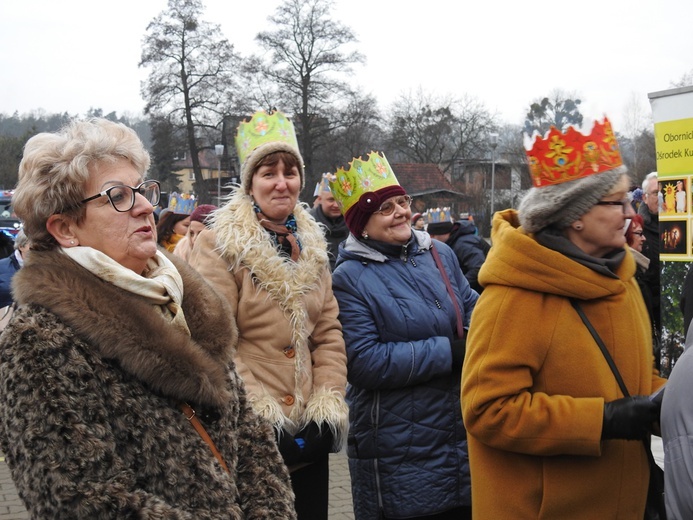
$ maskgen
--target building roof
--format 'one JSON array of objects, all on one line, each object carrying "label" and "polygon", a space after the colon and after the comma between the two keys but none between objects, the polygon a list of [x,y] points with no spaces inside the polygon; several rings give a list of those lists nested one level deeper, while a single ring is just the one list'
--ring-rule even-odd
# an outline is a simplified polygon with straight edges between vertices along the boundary
[{"label": "building roof", "polygon": [[430,163],[393,163],[391,166],[400,184],[406,191],[410,195],[414,196],[439,192],[447,192],[464,196],[464,194],[455,190],[453,186],[448,180],[438,165]]}]

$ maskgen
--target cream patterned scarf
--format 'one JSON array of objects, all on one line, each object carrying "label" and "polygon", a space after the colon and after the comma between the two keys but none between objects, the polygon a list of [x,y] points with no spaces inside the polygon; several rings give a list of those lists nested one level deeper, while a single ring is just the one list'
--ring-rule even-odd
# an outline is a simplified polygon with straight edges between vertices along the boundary
[{"label": "cream patterned scarf", "polygon": [[120,264],[105,254],[90,247],[79,246],[70,248],[61,248],[62,252],[93,274],[101,279],[129,292],[142,297],[176,328],[188,335],[190,334],[181,305],[183,297],[183,285],[182,278],[173,264],[161,252],[157,251],[156,255],[148,260],[144,273],[140,275]]}]

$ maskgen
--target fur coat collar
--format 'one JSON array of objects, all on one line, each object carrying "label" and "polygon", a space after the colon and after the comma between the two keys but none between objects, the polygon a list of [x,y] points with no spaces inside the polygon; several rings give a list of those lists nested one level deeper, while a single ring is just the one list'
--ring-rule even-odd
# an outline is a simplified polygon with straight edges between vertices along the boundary
[{"label": "fur coat collar", "polygon": [[179,271],[183,280],[184,292],[182,306],[191,335],[184,333],[171,326],[142,298],[102,280],[80,266],[61,252],[55,251],[32,251],[23,267],[13,278],[13,291],[18,305],[37,305],[50,311],[72,330],[77,337],[98,351],[103,358],[116,361],[121,368],[146,384],[155,392],[182,401],[208,406],[220,406],[229,400],[226,381],[228,368],[232,361],[232,351],[238,336],[235,324],[229,320],[230,312],[226,303],[213,292],[197,273],[179,259],[167,254]]},{"label": "fur coat collar", "polygon": [[250,196],[237,192],[230,202],[214,214],[214,226],[221,255],[229,262],[232,271],[242,268],[248,269],[259,288],[266,290],[287,314],[297,317],[302,297],[316,288],[324,270],[328,265],[327,247],[323,232],[317,223],[302,205],[297,204],[294,210],[297,226],[297,234],[302,246],[301,253],[297,262],[287,261],[285,257],[279,255],[277,249],[268,236],[267,232],[258,222]]}]

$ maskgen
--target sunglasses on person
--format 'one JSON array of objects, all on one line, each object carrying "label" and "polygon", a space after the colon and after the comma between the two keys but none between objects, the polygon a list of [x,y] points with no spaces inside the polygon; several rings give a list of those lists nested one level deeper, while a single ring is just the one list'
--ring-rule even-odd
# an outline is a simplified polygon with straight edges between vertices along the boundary
[{"label": "sunglasses on person", "polygon": [[135,187],[123,185],[115,185],[95,195],[80,201],[80,205],[101,197],[106,196],[113,208],[118,212],[128,212],[134,205],[137,192],[141,195],[153,206],[159,205],[160,197],[160,183],[155,180],[147,180]]},{"label": "sunglasses on person", "polygon": [[374,214],[381,214],[385,216],[390,216],[398,205],[404,209],[408,209],[412,202],[412,198],[408,195],[404,195],[388,201],[384,202]]}]

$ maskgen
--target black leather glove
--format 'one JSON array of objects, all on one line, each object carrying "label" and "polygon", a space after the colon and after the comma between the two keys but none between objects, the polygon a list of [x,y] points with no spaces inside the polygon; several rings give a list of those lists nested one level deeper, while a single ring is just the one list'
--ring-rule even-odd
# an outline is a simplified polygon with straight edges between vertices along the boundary
[{"label": "black leather glove", "polygon": [[652,430],[653,424],[659,420],[660,405],[652,401],[646,396],[629,396],[605,404],[601,439],[622,439],[635,440],[643,438],[646,434]]},{"label": "black leather glove", "polygon": [[302,439],[303,446],[300,460],[303,462],[314,462],[331,452],[334,440],[332,432],[328,425],[324,424],[320,426],[314,422],[310,422],[299,432],[295,435],[296,442],[300,444]]},{"label": "black leather glove", "polygon": [[301,459],[301,449],[299,443],[297,443],[294,436],[284,430],[283,430],[277,434],[277,445],[286,465],[289,466],[297,464]]},{"label": "black leather glove", "polygon": [[457,369],[458,370],[462,367],[465,355],[466,347],[466,340],[467,334],[463,338],[459,338],[456,336],[451,342],[452,362],[453,370]]}]

